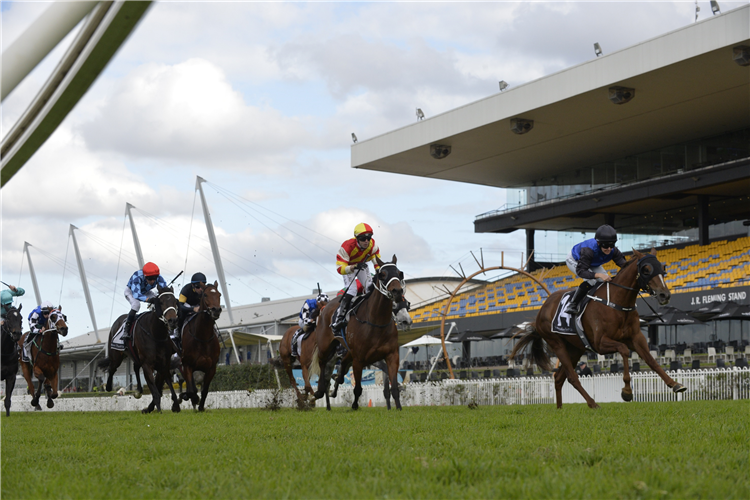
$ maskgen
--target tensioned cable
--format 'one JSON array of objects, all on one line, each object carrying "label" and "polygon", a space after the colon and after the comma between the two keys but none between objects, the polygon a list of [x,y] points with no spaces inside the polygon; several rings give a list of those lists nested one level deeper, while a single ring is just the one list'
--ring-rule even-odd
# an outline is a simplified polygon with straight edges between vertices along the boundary
[{"label": "tensioned cable", "polygon": [[[305,285],[297,282],[273,270],[260,265],[245,257],[224,247],[220,246],[220,249],[224,256],[221,260],[235,266],[246,273],[282,292],[292,296],[289,293],[258,276],[258,274],[242,267],[233,260],[226,258],[226,254],[231,254],[257,267],[288,281],[305,289]],[[179,237],[179,233],[175,232],[172,227],[157,217],[136,207],[133,207],[147,217],[155,221],[157,224],[162,225]],[[202,250],[210,249],[208,239],[197,236],[195,237],[203,243]],[[261,294],[238,278],[237,276],[225,270],[227,274],[238,280],[242,284],[256,293]],[[210,261],[212,259],[197,249],[198,254]],[[186,255],[185,265],[185,269],[187,269],[188,254]],[[190,253],[189,242],[187,252]],[[191,227],[194,220],[191,218]],[[193,208],[193,216],[194,214],[194,206]]]},{"label": "tensioned cable", "polygon": [[112,325],[112,321],[114,306],[115,301],[117,292],[117,287],[119,275],[119,266],[120,268],[122,250],[127,219],[127,213],[125,213],[123,221],[123,227],[121,233],[120,253],[118,256],[118,261],[114,283],[112,299],[110,314],[109,324]]},{"label": "tensioned cable", "polygon": [[186,255],[183,269],[187,271],[187,265],[190,248],[190,242],[192,231],[192,226],[194,218],[195,205],[196,201],[197,193],[197,188],[194,192],[194,197],[190,220],[188,237],[187,242],[186,251]]},{"label": "tensioned cable", "polygon": [[[281,235],[263,222],[245,210],[236,202],[230,198],[225,196],[230,203],[232,203],[258,222],[271,232],[283,240],[286,241]],[[335,273],[327,267],[324,266],[314,259],[309,255],[303,251],[297,246],[293,246],[293,248],[302,254],[309,259],[309,260],[323,269],[328,273],[336,275]],[[295,232],[290,230],[293,234],[297,234],[301,238],[308,242],[312,245],[325,251],[329,251],[311,242],[304,237]],[[219,192],[219,194],[223,194]]]},{"label": "tensioned cable", "polygon": [[271,213],[288,221],[289,222],[299,226],[304,229],[314,233],[327,239],[334,243],[337,243],[337,241],[324,234],[315,231],[295,221],[273,211],[259,204],[245,198],[239,195],[217,185],[211,182],[206,181],[206,183],[212,186],[219,191],[223,191],[232,195],[248,203],[256,206]]},{"label": "tensioned cable", "polygon": [[58,304],[62,304],[62,297],[65,275],[65,273],[67,265],[67,260],[70,244],[70,235],[67,241],[65,257],[61,282],[60,292],[58,300]]}]

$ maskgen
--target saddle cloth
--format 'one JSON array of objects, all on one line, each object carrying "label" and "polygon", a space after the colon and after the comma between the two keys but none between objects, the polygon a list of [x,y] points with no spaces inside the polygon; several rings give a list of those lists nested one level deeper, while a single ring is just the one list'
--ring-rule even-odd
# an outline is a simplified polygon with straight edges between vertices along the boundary
[{"label": "saddle cloth", "polygon": [[[111,341],[110,348],[119,351],[124,352],[126,349],[125,342],[121,339],[124,333],[126,321],[123,321],[117,331],[113,336]],[[145,311],[137,315],[133,322],[131,326],[131,332],[134,331],[136,325],[142,315],[150,311]]]},{"label": "saddle cloth", "polygon": [[590,290],[582,300],[579,306],[580,313],[575,317],[575,324],[571,315],[565,313],[565,309],[574,296],[575,289],[564,293],[559,303],[554,317],[552,323],[552,331],[559,334],[566,335],[578,335],[578,331],[583,331],[581,319],[590,301],[589,295],[594,293],[600,285],[597,285]]}]

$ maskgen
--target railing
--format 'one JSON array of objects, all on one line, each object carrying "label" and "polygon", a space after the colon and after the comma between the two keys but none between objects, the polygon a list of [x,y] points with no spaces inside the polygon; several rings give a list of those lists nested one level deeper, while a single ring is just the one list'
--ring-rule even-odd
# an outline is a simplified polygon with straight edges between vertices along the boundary
[{"label": "railing", "polygon": [[[403,406],[449,406],[473,403],[481,405],[519,405],[556,403],[553,377],[521,377],[483,380],[479,381],[447,380],[439,382],[411,383],[401,385],[401,401]],[[687,392],[675,395],[654,372],[631,374],[631,384],[635,402],[701,400],[727,400],[750,399],[750,368],[735,368],[669,372],[672,378],[687,387]],[[294,407],[296,394],[291,390],[280,391],[259,390],[255,391],[230,391],[210,393],[206,403],[207,408],[263,408],[275,403],[283,407]],[[58,398],[52,411],[137,411],[145,407],[152,399],[147,395],[140,399],[129,396],[112,396],[106,397],[76,398]],[[621,402],[622,376],[614,374],[581,377],[582,386],[597,403]],[[367,406],[371,400],[374,406],[385,406],[383,386],[365,386],[359,401],[360,406]],[[331,400],[331,406],[346,407],[353,403],[353,387],[340,387],[338,397]],[[563,403],[584,403],[583,397],[567,382],[563,388]],[[30,404],[31,396],[14,396],[11,411],[34,411]],[[162,397],[162,407],[166,412],[171,406],[169,395]]]}]

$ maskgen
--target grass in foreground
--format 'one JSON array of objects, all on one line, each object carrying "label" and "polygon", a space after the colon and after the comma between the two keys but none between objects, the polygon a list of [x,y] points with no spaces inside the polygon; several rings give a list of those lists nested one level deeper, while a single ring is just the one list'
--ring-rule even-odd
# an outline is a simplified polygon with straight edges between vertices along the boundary
[{"label": "grass in foreground", "polygon": [[606,404],[595,412],[582,405],[567,404],[560,412],[551,405],[486,407],[414,407],[399,413],[380,408],[342,409],[309,411],[215,410],[200,414],[191,411],[146,415],[135,413],[12,413],[10,418],[2,417],[2,498],[500,498],[750,498],[748,447],[750,439],[750,401]]}]

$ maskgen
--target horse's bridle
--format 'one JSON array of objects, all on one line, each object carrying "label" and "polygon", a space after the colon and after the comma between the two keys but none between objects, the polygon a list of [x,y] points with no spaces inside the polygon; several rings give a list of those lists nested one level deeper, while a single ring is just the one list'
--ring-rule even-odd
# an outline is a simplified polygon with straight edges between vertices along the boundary
[{"label": "horse's bridle", "polygon": [[[393,280],[398,280],[404,293],[406,290],[406,286],[404,281],[400,279],[398,274],[394,276],[385,283],[383,283],[378,277],[375,287],[379,292],[389,299],[391,300],[395,299],[393,293],[388,290],[388,287]],[[380,266],[380,271],[386,267],[390,266],[394,267],[398,271],[396,264],[390,263],[386,263]]]},{"label": "horse's bridle", "polygon": [[647,254],[640,258],[637,264],[638,266],[637,282],[639,289],[647,292],[652,296],[656,294],[648,282],[656,276],[661,276],[663,284],[666,273],[660,261],[653,254]]},{"label": "horse's bridle", "polygon": [[[41,340],[38,345],[35,338],[32,342],[36,347],[38,352],[37,356],[42,353],[48,356],[53,356],[60,353],[60,342],[58,336],[56,350],[55,352],[48,352],[43,349],[42,346],[44,339],[44,335],[49,332],[56,332],[60,333],[56,325],[57,321],[56,319],[54,327],[46,328],[39,332]],[[65,315],[59,310],[51,310],[46,323],[50,325],[53,314],[63,319],[67,327],[67,319]],[[36,364],[34,359],[34,362],[31,364]]]},{"label": "horse's bridle", "polygon": [[[161,315],[159,318],[164,324],[168,326],[168,321],[165,316],[167,312],[171,309],[175,311],[175,314],[177,314],[177,308],[173,306],[171,306],[167,308],[162,310]],[[172,295],[174,298],[174,293],[170,291],[167,290],[158,294],[157,298],[159,298],[160,299],[162,295]],[[161,304],[159,304],[160,310],[161,308]]]}]

